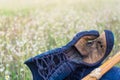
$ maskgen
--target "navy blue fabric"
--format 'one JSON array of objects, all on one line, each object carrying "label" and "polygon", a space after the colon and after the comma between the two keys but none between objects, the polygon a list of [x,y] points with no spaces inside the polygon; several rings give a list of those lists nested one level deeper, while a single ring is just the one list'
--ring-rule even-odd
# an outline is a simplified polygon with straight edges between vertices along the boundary
[{"label": "navy blue fabric", "polygon": [[[82,62],[82,61],[78,63],[77,62],[73,62],[69,61],[67,57],[66,56],[67,53],[64,53],[68,50],[72,48],[73,48],[74,45],[81,37],[86,36],[94,36],[98,37],[99,36],[99,32],[95,30],[90,30],[92,31],[84,31],[77,34],[67,45],[63,46],[60,48],[58,48],[51,50],[48,51],[38,55],[25,61],[25,64],[29,67],[31,71],[33,76],[33,80],[60,80],[67,79],[69,80],[69,78],[72,80],[77,80],[76,78],[80,78],[78,80],[79,80],[86,75],[95,68],[99,66],[104,59],[105,58],[106,58],[108,54],[109,54],[112,49],[114,43],[114,39],[113,35],[110,31],[106,30],[105,31],[107,40],[109,40],[109,45],[107,45],[107,50],[104,58],[97,62],[93,64],[90,64]],[[75,75],[72,74],[74,73]]]}]

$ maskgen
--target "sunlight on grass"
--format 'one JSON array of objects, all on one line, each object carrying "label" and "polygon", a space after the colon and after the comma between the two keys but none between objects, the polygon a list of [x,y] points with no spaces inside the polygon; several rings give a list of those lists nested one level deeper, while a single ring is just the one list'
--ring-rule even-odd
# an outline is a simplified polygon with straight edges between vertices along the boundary
[{"label": "sunlight on grass", "polygon": [[108,29],[113,31],[115,35],[115,44],[114,48],[112,52],[113,54],[119,51],[120,45],[120,15],[120,1],[118,0],[64,0],[66,1],[60,0],[48,0],[50,1],[44,0],[0,0],[0,80],[5,80],[3,79],[8,78],[11,80],[31,80],[32,77],[30,72],[28,68],[23,64],[25,60],[31,57],[41,53],[48,50],[65,45],[68,41],[72,39],[72,38],[76,33],[80,31],[93,29],[98,30],[101,32],[105,29]]}]

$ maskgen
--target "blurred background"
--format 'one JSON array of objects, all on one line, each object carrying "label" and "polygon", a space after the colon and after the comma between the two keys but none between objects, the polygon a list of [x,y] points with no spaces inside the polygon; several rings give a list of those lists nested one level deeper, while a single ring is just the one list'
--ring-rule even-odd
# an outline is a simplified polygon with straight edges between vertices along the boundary
[{"label": "blurred background", "polygon": [[31,72],[28,68],[24,63],[25,60],[36,55],[48,50],[65,45],[68,42],[72,39],[75,34],[81,31],[94,29],[99,31],[100,32],[101,32],[105,29],[112,30],[115,36],[115,45],[111,55],[115,54],[116,52],[120,50],[120,0],[0,0],[0,80],[31,80],[32,78]]}]

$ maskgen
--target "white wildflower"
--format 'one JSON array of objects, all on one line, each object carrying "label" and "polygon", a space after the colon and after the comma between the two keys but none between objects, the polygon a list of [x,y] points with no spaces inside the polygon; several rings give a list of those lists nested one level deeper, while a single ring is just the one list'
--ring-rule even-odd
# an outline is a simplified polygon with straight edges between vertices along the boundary
[{"label": "white wildflower", "polygon": [[5,70],[5,75],[10,75],[10,71],[9,70]]},{"label": "white wildflower", "polygon": [[23,72],[24,70],[25,69],[21,68],[20,71]]},{"label": "white wildflower", "polygon": [[6,68],[2,65],[0,65],[0,72],[3,72],[5,69]]},{"label": "white wildflower", "polygon": [[5,80],[10,80],[10,76],[8,75],[6,75],[5,78]]}]

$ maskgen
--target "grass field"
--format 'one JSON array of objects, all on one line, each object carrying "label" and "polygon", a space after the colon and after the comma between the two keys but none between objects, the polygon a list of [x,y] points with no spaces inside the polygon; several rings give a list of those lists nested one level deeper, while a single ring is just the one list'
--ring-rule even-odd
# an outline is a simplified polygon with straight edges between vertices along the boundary
[{"label": "grass field", "polygon": [[48,50],[64,45],[70,40],[71,40],[74,35],[78,32],[85,30],[89,30],[93,29],[98,30],[101,32],[105,29],[111,30],[114,32],[115,38],[115,45],[111,55],[119,51],[120,45],[120,0],[48,0],[50,1],[44,0],[32,0],[0,0],[0,80],[31,80],[32,78],[31,73],[27,66],[23,64],[25,60],[31,57],[41,53]]}]

